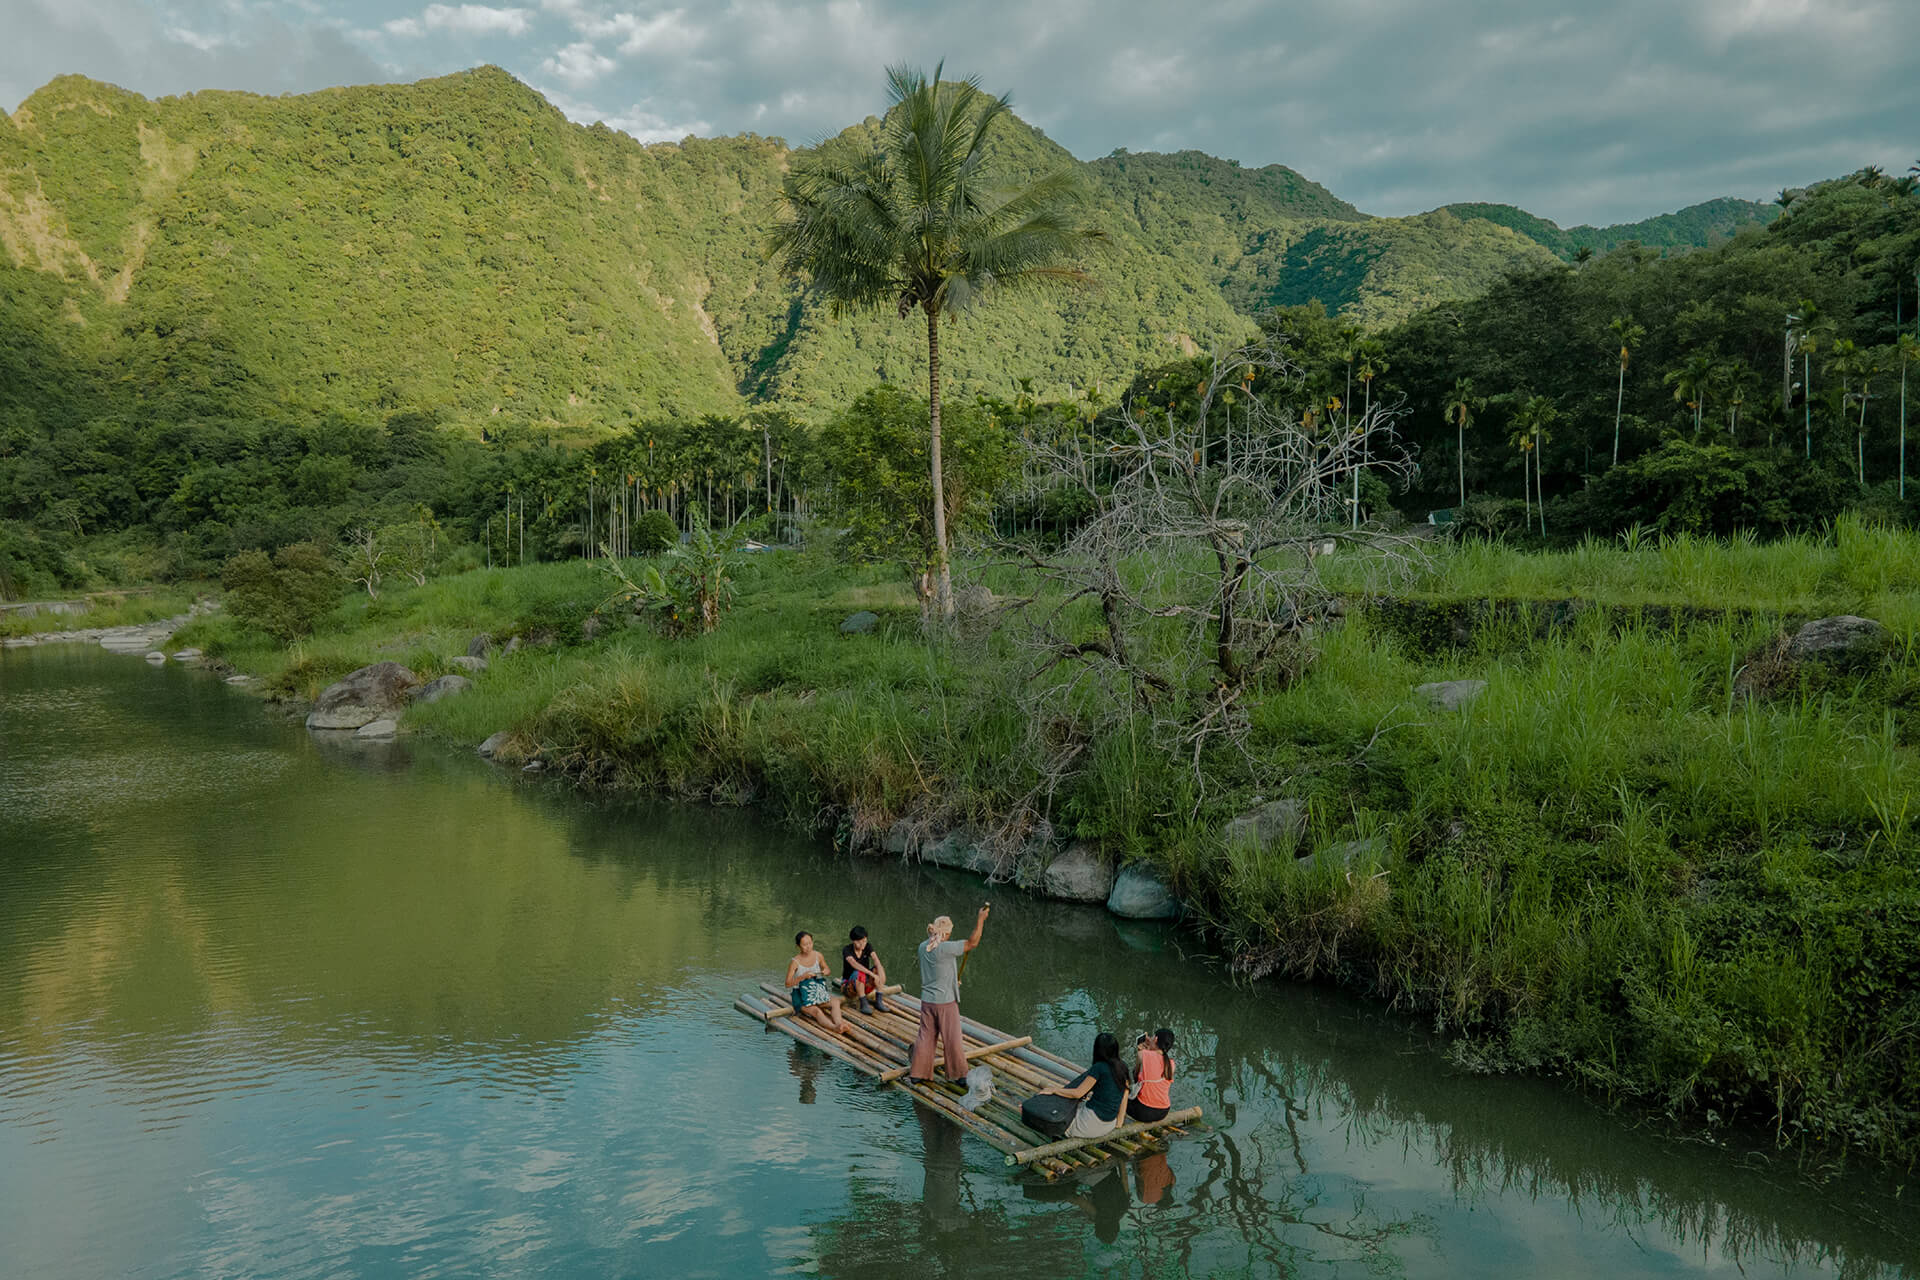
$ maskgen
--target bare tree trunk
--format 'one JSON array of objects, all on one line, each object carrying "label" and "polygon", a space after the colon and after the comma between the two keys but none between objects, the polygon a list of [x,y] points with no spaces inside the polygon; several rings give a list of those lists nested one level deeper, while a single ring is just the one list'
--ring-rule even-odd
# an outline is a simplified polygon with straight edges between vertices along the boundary
[{"label": "bare tree trunk", "polygon": [[1619,368],[1616,402],[1616,411],[1612,458],[1612,466],[1618,466],[1620,439],[1620,428],[1623,404],[1625,363],[1623,362]]},{"label": "bare tree trunk", "polygon": [[939,380],[938,313],[933,303],[926,305],[929,345],[930,467],[931,475],[937,606],[942,623],[951,622],[955,615],[950,564],[943,478],[940,388]]}]

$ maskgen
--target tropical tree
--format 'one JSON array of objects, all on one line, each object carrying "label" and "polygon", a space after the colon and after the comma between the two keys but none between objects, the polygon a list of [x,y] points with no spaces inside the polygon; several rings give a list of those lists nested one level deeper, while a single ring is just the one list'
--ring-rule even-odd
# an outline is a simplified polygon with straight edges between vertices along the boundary
[{"label": "tropical tree", "polygon": [[1080,256],[1105,235],[1076,219],[1084,187],[1068,169],[1036,179],[1005,194],[994,191],[986,174],[987,144],[994,123],[1009,111],[1009,98],[988,96],[975,78],[949,83],[900,65],[888,71],[890,107],[878,144],[871,147],[829,143],[795,166],[781,187],[784,215],[771,232],[773,254],[786,272],[808,276],[836,309],[892,305],[903,320],[918,308],[925,317],[928,345],[929,458],[938,610],[943,621],[954,617],[946,498],[942,472],[939,322],[976,304],[990,287],[1041,281],[1085,282]]},{"label": "tropical tree", "polygon": [[1630,316],[1615,317],[1608,327],[1619,347],[1619,355],[1612,465],[1619,464],[1620,431],[1624,394],[1624,377],[1629,364],[1631,349],[1645,337],[1645,329]]},{"label": "tropical tree", "polygon": [[1514,419],[1517,432],[1526,438],[1523,447],[1523,487],[1525,483],[1524,457],[1530,453],[1533,458],[1533,470],[1538,499],[1541,534],[1545,536],[1543,465],[1542,446],[1552,439],[1548,428],[1558,420],[1558,410],[1550,397],[1534,393],[1523,401]]},{"label": "tropical tree", "polygon": [[1695,353],[1687,358],[1680,368],[1670,371],[1663,381],[1674,387],[1673,398],[1693,411],[1695,433],[1700,432],[1705,401],[1718,375],[1717,367],[1711,357],[1703,353]]},{"label": "tropical tree", "polygon": [[1474,382],[1468,377],[1457,377],[1449,393],[1444,409],[1447,420],[1456,426],[1457,442],[1459,490],[1459,503],[1464,506],[1466,499],[1464,472],[1464,442],[1466,429],[1473,422],[1475,412],[1484,402],[1474,394]]},{"label": "tropical tree", "polygon": [[1899,434],[1899,497],[1904,502],[1905,492],[1905,461],[1907,406],[1907,384],[1909,367],[1916,362],[1920,362],[1920,339],[1902,333],[1896,340],[1895,355],[1901,376]]}]

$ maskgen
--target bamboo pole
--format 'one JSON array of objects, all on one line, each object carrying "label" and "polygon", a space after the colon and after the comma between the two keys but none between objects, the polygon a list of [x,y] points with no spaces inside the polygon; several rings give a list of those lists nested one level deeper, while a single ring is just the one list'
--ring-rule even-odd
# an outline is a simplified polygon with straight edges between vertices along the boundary
[{"label": "bamboo pole", "polygon": [[1010,1154],[1007,1159],[1008,1165],[1023,1165],[1046,1157],[1064,1154],[1083,1148],[1098,1146],[1117,1138],[1122,1138],[1145,1133],[1158,1128],[1189,1123],[1200,1118],[1201,1108],[1196,1106],[1173,1112],[1159,1121],[1137,1122],[1122,1125],[1109,1133],[1096,1138],[1066,1139]]},{"label": "bamboo pole", "polygon": [[[770,1010],[761,1016],[767,1019],[792,1016],[799,1011],[794,1010],[790,1002],[784,1006]],[[901,988],[897,985],[881,989],[881,994],[890,995],[899,993]],[[774,984],[762,984],[769,987]],[[769,991],[770,996],[773,991]]]},{"label": "bamboo pole", "polygon": [[[969,1060],[987,1057],[1030,1045],[1032,1041],[1030,1035],[994,1044],[990,1044],[966,1050]],[[888,1071],[880,1076],[881,1083],[889,1083],[907,1074],[911,1066]]]}]

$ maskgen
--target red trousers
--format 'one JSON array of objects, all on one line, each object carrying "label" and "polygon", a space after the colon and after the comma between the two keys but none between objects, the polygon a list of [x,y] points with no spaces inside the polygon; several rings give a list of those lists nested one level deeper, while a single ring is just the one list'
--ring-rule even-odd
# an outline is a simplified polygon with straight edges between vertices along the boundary
[{"label": "red trousers", "polygon": [[965,1051],[958,1003],[927,1004],[923,1002],[920,1006],[918,1032],[910,1054],[910,1075],[917,1079],[927,1079],[933,1076],[936,1036],[944,1047],[947,1079],[958,1081],[965,1078],[969,1066]]}]

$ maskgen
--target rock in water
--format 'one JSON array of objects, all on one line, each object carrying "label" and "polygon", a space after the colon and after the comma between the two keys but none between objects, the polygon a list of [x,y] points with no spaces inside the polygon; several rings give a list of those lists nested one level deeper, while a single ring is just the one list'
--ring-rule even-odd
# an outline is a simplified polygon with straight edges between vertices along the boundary
[{"label": "rock in water", "polygon": [[1180,903],[1163,881],[1148,869],[1131,865],[1119,872],[1107,901],[1107,907],[1113,914],[1130,919],[1169,919],[1177,917],[1181,911]]},{"label": "rock in water", "polygon": [[415,696],[414,701],[422,703],[432,703],[444,697],[464,692],[472,687],[472,682],[464,676],[450,674],[441,677],[423,686]]},{"label": "rock in water", "polygon": [[1804,624],[1793,636],[1788,645],[1788,657],[1797,662],[1821,662],[1840,667],[1860,666],[1878,659],[1890,645],[1891,637],[1885,628],[1875,620],[1853,615],[1842,615],[1815,620]]},{"label": "rock in water", "polygon": [[164,652],[157,650],[149,651],[145,656],[145,660],[150,663],[157,665],[163,663],[168,659]]},{"label": "rock in water", "polygon": [[1243,845],[1263,850],[1291,847],[1299,842],[1306,830],[1305,809],[1299,801],[1287,797],[1271,801],[1228,822],[1223,829],[1224,842],[1230,846]]},{"label": "rock in water", "polygon": [[377,719],[398,714],[406,705],[414,689],[421,683],[417,675],[399,663],[387,661],[360,668],[321,692],[306,720],[309,729],[357,729]]},{"label": "rock in water", "polygon": [[1104,902],[1109,898],[1115,883],[1114,871],[1102,862],[1093,846],[1084,842],[1074,842],[1049,864],[1042,879],[1042,890],[1048,897],[1079,902]]},{"label": "rock in water", "polygon": [[199,660],[203,656],[202,649],[189,647],[178,650],[172,655],[175,661],[185,663]]},{"label": "rock in water", "polygon": [[847,635],[868,633],[874,630],[879,621],[878,615],[870,611],[862,610],[849,616],[840,624],[839,632]]},{"label": "rock in water", "polygon": [[1452,711],[1461,709],[1481,695],[1488,683],[1481,679],[1464,679],[1460,680],[1427,683],[1416,687],[1414,692],[1439,709]]},{"label": "rock in water", "polygon": [[388,718],[381,718],[369,722],[358,729],[355,734],[356,739],[392,739],[397,735],[397,722]]},{"label": "rock in water", "polygon": [[481,757],[488,759],[493,759],[509,741],[511,736],[510,731],[497,731],[482,742],[476,750]]}]

